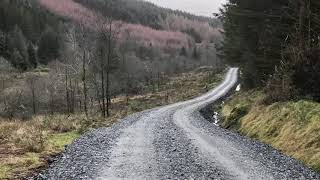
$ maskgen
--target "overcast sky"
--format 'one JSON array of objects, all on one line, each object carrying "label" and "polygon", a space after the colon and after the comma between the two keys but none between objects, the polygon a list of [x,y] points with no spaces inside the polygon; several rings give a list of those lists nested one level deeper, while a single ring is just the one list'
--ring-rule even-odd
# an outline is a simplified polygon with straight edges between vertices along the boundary
[{"label": "overcast sky", "polygon": [[205,16],[212,16],[212,13],[217,13],[222,4],[226,3],[226,0],[145,0],[155,3],[155,4],[160,6],[165,7],[176,10],[176,9],[185,11],[193,14]]}]

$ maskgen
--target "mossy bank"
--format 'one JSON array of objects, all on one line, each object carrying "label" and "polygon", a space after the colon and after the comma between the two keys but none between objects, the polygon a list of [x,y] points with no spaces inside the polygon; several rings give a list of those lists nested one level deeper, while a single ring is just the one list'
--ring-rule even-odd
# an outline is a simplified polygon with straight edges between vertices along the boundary
[{"label": "mossy bank", "polygon": [[232,96],[221,108],[221,120],[220,124],[222,127],[234,130],[246,136],[257,139],[263,142],[271,145],[285,154],[294,157],[313,169],[320,171],[320,103],[304,100],[296,101],[280,102],[269,105],[266,105],[262,102],[265,97],[264,92],[257,90],[244,92],[239,92]]}]

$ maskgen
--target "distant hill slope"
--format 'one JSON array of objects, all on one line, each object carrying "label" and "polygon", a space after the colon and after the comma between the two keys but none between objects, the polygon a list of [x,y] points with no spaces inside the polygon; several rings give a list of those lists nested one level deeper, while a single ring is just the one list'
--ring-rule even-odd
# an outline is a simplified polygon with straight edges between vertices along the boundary
[{"label": "distant hill slope", "polygon": [[63,20],[54,14],[50,12],[39,6],[36,0],[0,0],[0,55],[6,59],[16,68],[21,70],[25,70],[36,65],[37,64],[35,48],[44,33],[49,29],[55,32],[59,32],[60,24]]},{"label": "distant hill slope", "polygon": [[[129,30],[132,38],[137,42],[139,42],[148,46],[152,43],[152,46],[165,47],[177,48],[186,47],[190,47],[193,40],[190,36],[186,34],[181,32],[162,30],[157,30],[150,27],[145,26],[136,24],[123,23],[120,33],[126,33]],[[105,17],[98,13],[94,11],[89,9],[82,5],[72,0],[58,0],[54,1],[50,0],[39,0],[39,2],[42,6],[55,13],[61,16],[68,17],[77,22],[84,24],[89,27],[94,28],[102,23],[103,23]],[[126,37],[124,36],[120,34],[120,37]]]},{"label": "distant hill slope", "polygon": [[[0,55],[16,68],[23,71],[34,68],[39,64],[45,65],[53,59],[57,59],[61,54],[64,44],[65,25],[71,22],[81,23],[92,29],[96,26],[103,23],[105,17],[109,17],[122,24],[120,37],[126,37],[125,33],[130,32],[130,39],[149,49],[160,47],[167,54],[179,54],[191,56],[192,51],[196,52],[195,44],[205,42],[218,42],[221,38],[219,24],[217,20],[205,17],[201,17],[178,11],[162,8],[150,3],[137,0],[132,1],[126,0],[60,0],[1,0],[0,5]],[[140,46],[135,48],[140,49]]]},{"label": "distant hill slope", "polygon": [[[136,41],[146,45],[152,44],[153,46],[179,48],[184,47],[189,48],[194,42],[199,43],[203,41],[215,41],[220,35],[218,28],[214,28],[210,23],[216,21],[216,20],[210,18],[194,16],[189,14],[158,7],[150,3],[142,1],[135,1],[131,2],[122,0],[111,1],[91,0],[93,1],[81,0],[60,0],[56,1],[46,0],[39,0],[40,4],[41,4],[48,9],[62,16],[66,16],[81,23],[93,26],[105,16],[114,18],[115,20],[128,22],[122,26],[122,33],[126,33],[128,29],[131,32],[131,36],[136,39]],[[76,2],[82,2],[80,4]]]},{"label": "distant hill slope", "polygon": [[77,0],[73,0],[97,12],[100,12],[103,16],[111,17],[116,20],[119,20],[135,24],[139,24],[150,27],[154,29],[163,30],[174,31],[178,31],[186,33],[194,38],[197,43],[201,43],[203,41],[216,41],[220,35],[219,31],[222,27],[221,22],[217,19],[206,17],[193,15],[185,12],[163,8],[142,0]]},{"label": "distant hill slope", "polygon": [[208,17],[198,16],[194,15],[184,12],[160,7],[148,2],[141,0],[74,0],[77,2],[91,9],[101,12],[103,15],[114,18],[114,19],[136,24],[140,24],[151,27],[157,29],[163,29],[161,22],[161,20],[166,18],[171,15],[175,15],[184,17],[190,20],[201,22],[210,22],[211,27],[216,27],[220,26],[219,20]]}]

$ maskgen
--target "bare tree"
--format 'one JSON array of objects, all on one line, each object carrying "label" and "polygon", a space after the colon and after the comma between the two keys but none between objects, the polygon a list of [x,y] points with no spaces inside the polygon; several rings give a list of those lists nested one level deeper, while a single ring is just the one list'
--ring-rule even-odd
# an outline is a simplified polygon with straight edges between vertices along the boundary
[{"label": "bare tree", "polygon": [[38,77],[35,75],[31,74],[27,77],[27,81],[26,79],[29,88],[31,92],[32,100],[32,111],[35,116],[36,113],[36,98],[37,100],[36,95],[36,84]]},{"label": "bare tree", "polygon": [[[83,110],[87,118],[88,116],[88,98],[87,75],[87,67],[89,63],[88,58],[88,47],[90,46],[88,40],[88,31],[84,24],[77,25],[70,25],[65,31],[66,41],[67,47],[64,51],[65,65],[66,70],[65,71],[66,100],[67,108],[68,113],[74,113],[77,107],[81,112],[83,105]],[[82,84],[82,88],[80,90],[79,79],[80,79]]]},{"label": "bare tree", "polygon": [[82,52],[82,68],[81,79],[82,83],[83,99],[83,103],[84,111],[87,118],[88,116],[88,99],[87,74],[87,67],[89,62],[89,58],[87,58],[89,54],[90,53],[87,53],[89,45],[88,45],[89,43],[87,33],[88,33],[86,28],[84,24],[80,24],[78,28],[77,29],[77,36],[79,43],[79,51]]},{"label": "bare tree", "polygon": [[115,65],[115,60],[117,60],[116,49],[116,42],[121,28],[121,24],[117,22],[115,22],[111,19],[106,19],[104,23],[100,26],[99,31],[99,39],[100,43],[99,46],[100,46],[98,51],[100,59],[101,77],[102,109],[102,116],[105,118],[110,116],[110,109],[111,99],[110,88],[111,84],[110,79],[110,74]]},{"label": "bare tree", "polygon": [[122,66],[125,78],[125,87],[126,103],[128,106],[129,102],[129,98],[130,84],[131,78],[128,65],[127,58],[127,53],[128,53],[131,40],[130,31],[128,30],[126,30],[125,35],[125,37],[122,42],[119,48],[121,57],[122,59]]},{"label": "bare tree", "polygon": [[69,71],[68,73],[68,68],[69,67],[65,66],[65,86],[66,100],[67,114],[69,115],[71,110],[70,109],[70,97],[68,85],[68,79],[69,75],[68,77]]},{"label": "bare tree", "polygon": [[4,108],[4,112],[6,116],[10,119],[14,118],[15,115],[18,111],[19,107],[21,104],[22,97],[22,93],[23,93],[21,89],[16,89],[3,93],[4,99],[3,98]]},{"label": "bare tree", "polygon": [[83,105],[84,103],[84,109],[86,117],[88,117],[87,99],[87,92],[86,77],[86,52],[84,49],[83,54],[83,73],[82,78],[83,88],[84,100]]}]

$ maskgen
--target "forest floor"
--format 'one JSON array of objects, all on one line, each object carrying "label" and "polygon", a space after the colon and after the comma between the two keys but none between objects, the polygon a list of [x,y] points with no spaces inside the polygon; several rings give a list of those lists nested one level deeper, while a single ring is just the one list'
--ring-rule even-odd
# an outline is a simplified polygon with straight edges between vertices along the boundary
[{"label": "forest floor", "polygon": [[220,125],[225,128],[233,130],[241,134],[258,140],[271,145],[285,154],[299,160],[306,165],[320,172],[320,103],[304,100],[284,102],[280,102],[269,105],[265,105],[263,100],[266,94],[259,90],[253,90],[245,92],[239,92],[230,97],[222,107],[219,107],[222,115]]},{"label": "forest floor", "polygon": [[112,99],[111,114],[109,118],[104,119],[94,113],[87,119],[84,114],[76,114],[68,116],[61,114],[56,114],[52,116],[34,116],[31,120],[23,121],[18,119],[12,120],[0,119],[0,179],[20,179],[29,176],[35,171],[44,168],[52,161],[53,157],[62,152],[65,148],[82,134],[96,128],[109,126],[121,119],[133,113],[156,107],[174,103],[192,98],[204,93],[218,84],[222,79],[224,73],[218,74],[213,74],[207,71],[195,71],[189,73],[181,74],[170,78],[159,87],[154,88],[150,87],[150,92],[140,95],[130,96],[127,104],[125,96],[120,96]]}]

